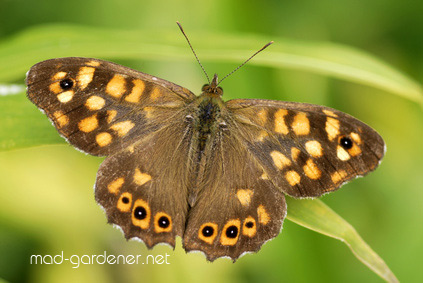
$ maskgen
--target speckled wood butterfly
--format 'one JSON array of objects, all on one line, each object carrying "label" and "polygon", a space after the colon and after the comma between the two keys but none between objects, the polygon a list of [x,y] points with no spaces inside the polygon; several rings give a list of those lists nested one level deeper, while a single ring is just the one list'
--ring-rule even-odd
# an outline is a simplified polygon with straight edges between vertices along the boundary
[{"label": "speckled wood butterfly", "polygon": [[215,75],[211,83],[204,86],[199,97],[182,87],[162,79],[109,62],[86,58],[60,58],[40,62],[31,68],[26,79],[28,98],[47,114],[60,134],[78,149],[95,156],[107,156],[98,171],[95,192],[96,201],[104,208],[109,222],[121,227],[126,238],[139,238],[150,248],[159,243],[166,243],[174,247],[176,235],[182,237],[184,249],[203,251],[209,261],[225,256],[235,260],[245,252],[257,252],[264,243],[278,235],[287,211],[284,194],[297,198],[316,197],[335,190],[349,180],[366,174],[376,168],[384,155],[384,142],[377,132],[365,124],[347,114],[327,107],[302,103],[249,99],[222,100],[222,91]]}]

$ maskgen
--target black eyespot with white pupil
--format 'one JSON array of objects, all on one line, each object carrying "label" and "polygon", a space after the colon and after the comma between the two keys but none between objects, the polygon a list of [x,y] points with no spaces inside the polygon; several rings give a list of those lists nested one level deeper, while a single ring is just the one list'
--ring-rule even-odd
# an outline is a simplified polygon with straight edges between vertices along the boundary
[{"label": "black eyespot with white pupil", "polygon": [[339,142],[342,148],[343,148],[347,150],[352,148],[353,146],[353,141],[348,137],[345,136],[340,138]]},{"label": "black eyespot with white pupil", "polygon": [[134,217],[137,219],[142,220],[146,218],[147,216],[147,212],[145,208],[141,206],[137,207],[136,207],[134,211]]},{"label": "black eyespot with white pupil", "polygon": [[238,234],[238,227],[237,227],[233,225],[231,226],[229,226],[226,230],[226,236],[229,238],[236,238]]},{"label": "black eyespot with white pupil", "polygon": [[60,87],[64,90],[68,90],[72,88],[74,84],[74,82],[70,79],[64,79],[60,81]]},{"label": "black eyespot with white pupil", "polygon": [[205,237],[209,237],[213,235],[214,233],[214,228],[210,226],[205,226],[202,230],[202,235]]},{"label": "black eyespot with white pupil", "polygon": [[158,223],[159,227],[164,228],[164,229],[168,227],[169,227],[170,223],[169,219],[167,219],[169,218],[165,216],[161,216],[158,221]]}]

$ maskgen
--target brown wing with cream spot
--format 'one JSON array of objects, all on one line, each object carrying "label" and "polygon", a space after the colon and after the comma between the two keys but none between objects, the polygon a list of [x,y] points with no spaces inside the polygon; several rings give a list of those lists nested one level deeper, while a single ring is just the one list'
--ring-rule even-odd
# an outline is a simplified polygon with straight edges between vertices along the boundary
[{"label": "brown wing with cream spot", "polygon": [[159,243],[167,243],[174,248],[176,236],[183,236],[186,216],[188,209],[187,195],[188,171],[187,160],[190,139],[184,129],[184,123],[175,122],[140,140],[132,147],[107,157],[101,165],[97,175],[97,179],[95,187],[95,199],[105,210],[109,223],[118,225],[123,231],[126,238],[139,238],[150,248]]},{"label": "brown wing with cream spot", "polygon": [[241,138],[243,144],[263,167],[270,180],[281,190],[289,195],[296,197],[316,197],[338,188],[347,181],[358,176],[362,176],[375,169],[383,158],[385,147],[384,142],[378,133],[370,127],[351,116],[342,112],[323,106],[299,103],[264,100],[231,100],[226,103],[230,116],[238,134]]},{"label": "brown wing with cream spot", "polygon": [[203,178],[199,182],[197,196],[192,207],[189,212],[183,242],[186,251],[202,251],[210,262],[220,257],[228,257],[235,261],[243,254],[249,252],[257,252],[265,242],[277,236],[281,230],[286,213],[286,205],[284,195],[263,173],[263,169],[249,152],[244,148],[230,127],[220,136],[215,139],[215,145],[213,151],[206,157]]},{"label": "brown wing with cream spot", "polygon": [[28,97],[35,104],[44,111],[53,122],[58,131],[73,145],[81,150],[94,155],[107,155],[127,147],[138,137],[157,131],[165,121],[171,120],[176,113],[195,97],[190,91],[172,83],[116,64],[96,59],[82,58],[59,58],[41,62],[33,66],[28,73],[26,80]]}]

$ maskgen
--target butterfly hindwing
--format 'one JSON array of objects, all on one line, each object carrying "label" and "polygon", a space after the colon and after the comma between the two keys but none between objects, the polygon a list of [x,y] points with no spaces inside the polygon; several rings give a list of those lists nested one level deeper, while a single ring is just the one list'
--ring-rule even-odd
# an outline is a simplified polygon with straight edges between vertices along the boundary
[{"label": "butterfly hindwing", "polygon": [[221,138],[217,137],[212,151],[205,161],[208,166],[204,168],[203,176],[211,176],[211,178],[205,178],[199,182],[198,187],[199,192],[193,206],[189,212],[183,241],[186,251],[200,251],[204,253],[208,260],[212,261],[220,257],[229,257],[234,261],[243,254],[249,252],[257,252],[265,242],[277,236],[282,228],[283,220],[286,214],[286,205],[284,196],[267,177],[263,170],[253,156],[242,145],[229,124]]},{"label": "butterfly hindwing", "polygon": [[188,171],[186,167],[189,147],[187,143],[189,139],[185,139],[183,124],[171,123],[158,131],[140,140],[132,146],[118,153],[108,156],[102,164],[98,172],[95,190],[96,201],[105,209],[109,222],[121,227],[127,239],[132,238],[139,238],[150,248],[158,243],[167,243],[174,247],[176,235],[182,237],[185,229],[185,222],[188,209],[187,195]]},{"label": "butterfly hindwing", "polygon": [[174,112],[196,97],[190,91],[170,82],[109,62],[96,59],[71,57],[47,60],[34,65],[30,70],[27,76],[28,96],[53,122],[58,131],[73,145],[83,151],[95,155],[107,155],[123,149],[130,145],[136,137],[144,136],[158,130],[163,122],[172,118]]},{"label": "butterfly hindwing", "polygon": [[353,117],[340,111],[323,106],[300,103],[265,100],[245,100],[229,100],[226,105],[230,112],[234,122],[237,126],[237,132],[242,142],[259,161],[270,178],[284,193],[296,197],[316,197],[338,188],[347,181],[353,178],[364,175],[375,169],[384,155],[385,145],[379,134],[370,127]]}]

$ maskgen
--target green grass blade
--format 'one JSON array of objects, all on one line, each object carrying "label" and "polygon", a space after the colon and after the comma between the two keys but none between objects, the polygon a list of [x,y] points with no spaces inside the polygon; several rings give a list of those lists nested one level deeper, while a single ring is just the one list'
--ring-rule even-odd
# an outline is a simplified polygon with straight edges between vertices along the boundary
[{"label": "green grass blade", "polygon": [[19,93],[19,94],[0,96],[0,151],[36,146],[50,144],[55,144],[64,142],[64,139],[60,138],[55,129],[49,122],[44,115],[41,115],[39,110],[29,101],[24,93]]},{"label": "green grass blade", "polygon": [[[406,76],[385,63],[368,54],[349,47],[328,43],[294,41],[283,38],[271,38],[255,35],[197,33],[190,31],[190,36],[193,40],[197,52],[200,56],[202,61],[229,61],[238,64],[246,59],[256,50],[271,39],[275,41],[273,45],[248,64],[252,64],[280,68],[294,68],[319,73],[378,88],[419,103],[423,102],[423,91],[421,85]],[[137,30],[129,31],[55,24],[37,27],[25,31],[0,43],[0,82],[12,81],[22,78],[31,65],[41,60],[49,58],[68,56],[79,56],[126,59],[181,60],[194,60],[182,36],[177,29],[166,31]]]},{"label": "green grass blade", "polygon": [[398,282],[398,280],[383,260],[368,246],[351,225],[321,201],[317,199],[313,200],[308,200],[304,199],[300,200],[287,197],[288,211],[287,219],[300,225],[317,232],[339,240],[345,243],[352,251],[357,258],[382,278],[388,282]]}]

